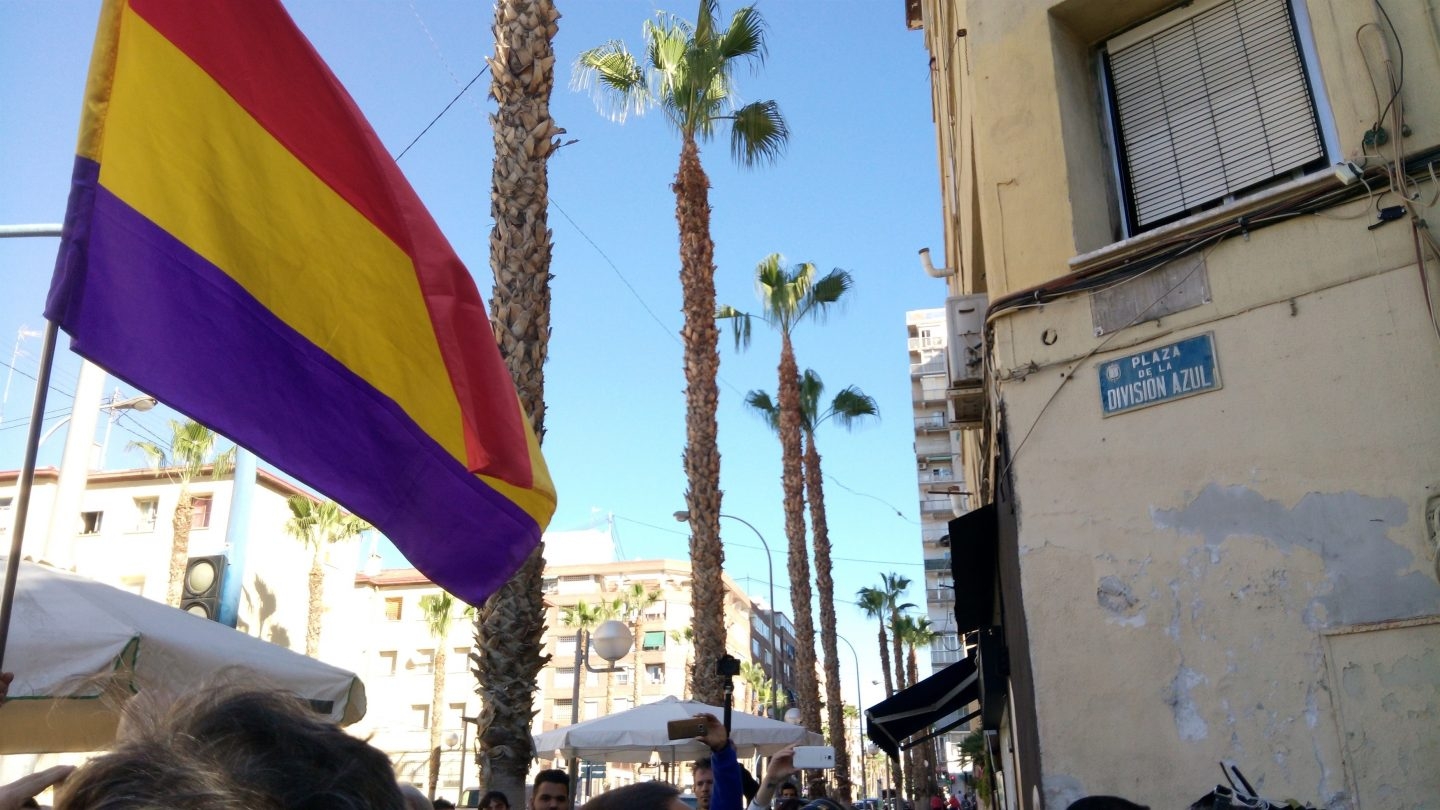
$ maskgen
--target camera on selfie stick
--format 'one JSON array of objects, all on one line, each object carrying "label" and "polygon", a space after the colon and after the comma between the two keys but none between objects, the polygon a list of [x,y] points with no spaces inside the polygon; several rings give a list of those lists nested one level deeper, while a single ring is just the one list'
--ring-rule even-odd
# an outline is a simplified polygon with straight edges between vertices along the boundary
[{"label": "camera on selfie stick", "polygon": [[731,730],[734,686],[733,678],[739,674],[741,669],[741,663],[739,659],[727,653],[719,658],[716,663],[717,673],[725,679],[724,684],[723,722],[728,736]]}]

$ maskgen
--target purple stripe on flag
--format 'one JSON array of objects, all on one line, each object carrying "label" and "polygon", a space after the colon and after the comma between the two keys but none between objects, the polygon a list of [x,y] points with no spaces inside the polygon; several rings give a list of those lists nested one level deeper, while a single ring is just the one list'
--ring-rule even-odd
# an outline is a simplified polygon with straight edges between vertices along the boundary
[{"label": "purple stripe on flag", "polygon": [[[431,580],[467,603],[478,604],[513,574],[539,539],[539,526],[521,508],[477,478],[412,422],[400,407],[273,314],[223,272],[97,184],[98,166],[91,160],[77,159],[72,201],[89,194],[89,215],[67,221],[47,314],[73,336],[72,348],[126,381],[231,438],[376,526]],[[316,289],[315,296],[343,296],[344,290]],[[496,541],[496,537],[521,536],[525,541]]]}]

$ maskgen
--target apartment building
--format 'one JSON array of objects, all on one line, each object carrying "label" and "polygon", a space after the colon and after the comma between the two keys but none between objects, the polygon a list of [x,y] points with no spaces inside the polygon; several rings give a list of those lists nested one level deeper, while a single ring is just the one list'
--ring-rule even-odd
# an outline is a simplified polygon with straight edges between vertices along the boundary
[{"label": "apartment building", "polygon": [[[547,533],[544,581],[547,616],[544,650],[551,658],[540,674],[535,699],[534,733],[621,711],[668,696],[688,697],[688,669],[696,664],[685,630],[691,626],[690,562],[674,560],[616,561],[606,531]],[[424,786],[428,778],[430,725],[440,724],[442,746],[437,796],[451,796],[476,783],[473,723],[480,709],[469,661],[474,631],[458,603],[447,639],[435,639],[424,618],[419,599],[439,589],[413,569],[371,570],[356,576],[356,625],[366,631],[354,639],[372,710],[354,730],[391,755],[401,779]],[[619,671],[597,673],[584,663],[584,635],[564,621],[568,610],[583,601],[593,607],[610,604],[635,584],[656,598],[627,620],[636,638],[630,654],[613,664]],[[726,575],[727,597],[725,608],[729,653],[746,662],[769,658],[768,616]],[[611,765],[591,780],[590,793],[662,775],[660,765]],[[794,635],[787,618],[776,614],[782,672],[794,672]],[[437,648],[446,649],[442,714],[431,717]],[[741,711],[759,707],[757,696],[737,677],[734,706]],[[536,769],[568,765],[556,752],[537,752]],[[588,663],[598,670],[609,666],[593,651]],[[665,773],[666,778],[688,779],[688,773]]]},{"label": "apartment building", "polygon": [[949,367],[951,395],[980,407],[961,438],[964,476],[975,507],[950,526],[958,630],[977,642],[973,665],[997,807],[1062,809],[1081,796],[1110,793],[1156,807],[1188,805],[1216,785],[1221,761],[1234,761],[1264,796],[1335,808],[1426,806],[1439,793],[1440,589],[1436,559],[1440,506],[1440,341],[1436,332],[1436,166],[1440,153],[1440,23],[1434,3],[1338,0],[908,0],[896,6],[929,53],[945,232],[935,302],[980,303],[980,328],[951,312],[949,335],[974,334],[977,342]]},{"label": "apartment building", "polygon": [[[41,560],[47,551],[69,561],[75,573],[163,602],[166,597],[173,534],[171,518],[180,495],[180,483],[166,475],[144,469],[88,472],[77,501],[57,504],[59,471],[53,468],[37,469],[30,499],[30,518],[22,554]],[[188,494],[192,507],[189,552],[192,559],[222,555],[226,565],[208,603],[216,605],[227,581],[240,583],[234,602],[238,630],[304,654],[308,616],[310,550],[287,533],[288,497],[309,494],[262,468],[255,473],[244,539],[229,536],[229,520],[236,488],[232,476],[213,481],[204,474],[189,484]],[[355,573],[360,539],[353,539],[324,548],[326,628],[334,627],[332,615],[344,612]],[[18,471],[0,472],[0,540],[7,548],[13,527]],[[322,632],[319,658],[340,666],[350,668],[344,632]],[[51,515],[58,508],[66,514]]]}]

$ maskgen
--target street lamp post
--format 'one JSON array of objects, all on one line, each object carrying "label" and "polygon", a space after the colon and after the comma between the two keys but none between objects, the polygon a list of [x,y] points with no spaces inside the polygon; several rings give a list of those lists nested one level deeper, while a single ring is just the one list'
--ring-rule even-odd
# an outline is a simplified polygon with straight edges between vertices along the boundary
[{"label": "street lamp post", "polygon": [[[772,682],[771,687],[771,717],[779,720],[778,702],[779,674],[779,645],[775,631],[775,611],[773,561],[768,544],[759,530],[746,520],[732,515],[721,513],[720,517],[737,521],[748,527],[760,541],[764,549],[767,563],[767,579],[769,590],[769,610],[767,616],[767,624],[771,661]],[[689,510],[680,510],[673,513],[674,518],[680,522],[688,522],[690,517]]]},{"label": "street lamp post", "polygon": [[864,798],[864,793],[868,792],[867,779],[866,758],[864,749],[863,714],[860,668],[858,654],[852,644],[844,637],[837,634],[837,638],[845,643],[851,650],[856,667],[857,715],[857,750],[860,754],[862,793],[853,798],[857,801]]},{"label": "street lamp post", "polygon": [[[612,619],[602,623],[591,634],[582,630],[577,634],[572,696],[572,726],[579,722],[579,714],[582,664],[585,670],[600,673],[616,672],[624,668],[612,665],[628,654],[633,644],[633,637],[628,627],[622,622]],[[571,797],[578,796],[579,757],[571,756],[568,770]],[[612,667],[596,668],[590,663],[589,654],[592,641],[595,649]]]},{"label": "street lamp post", "polygon": [[465,716],[462,711],[461,719],[462,723],[462,731],[460,739],[460,749],[461,757],[459,770],[456,806],[463,806],[465,783],[464,779],[466,762],[468,755],[468,729],[470,724],[478,721],[478,716]]}]

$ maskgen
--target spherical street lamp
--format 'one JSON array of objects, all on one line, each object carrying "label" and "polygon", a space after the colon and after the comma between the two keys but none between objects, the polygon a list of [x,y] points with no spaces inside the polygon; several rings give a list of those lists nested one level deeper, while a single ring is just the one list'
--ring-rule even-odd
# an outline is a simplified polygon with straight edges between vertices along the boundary
[{"label": "spherical street lamp", "polygon": [[608,620],[597,627],[591,635],[592,646],[598,654],[608,662],[613,663],[628,654],[632,647],[634,639],[632,633],[624,623],[617,620]]},{"label": "spherical street lamp", "polygon": [[799,725],[803,719],[800,710],[795,707],[789,707],[784,714],[784,722],[794,725]]}]

